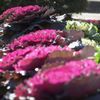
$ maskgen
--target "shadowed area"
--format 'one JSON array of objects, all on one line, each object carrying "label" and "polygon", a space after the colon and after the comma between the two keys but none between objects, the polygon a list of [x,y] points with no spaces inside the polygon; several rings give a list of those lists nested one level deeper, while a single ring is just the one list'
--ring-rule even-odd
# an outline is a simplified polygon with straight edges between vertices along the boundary
[{"label": "shadowed area", "polygon": [[87,7],[85,12],[94,13],[100,13],[100,0],[88,0],[88,7]]}]

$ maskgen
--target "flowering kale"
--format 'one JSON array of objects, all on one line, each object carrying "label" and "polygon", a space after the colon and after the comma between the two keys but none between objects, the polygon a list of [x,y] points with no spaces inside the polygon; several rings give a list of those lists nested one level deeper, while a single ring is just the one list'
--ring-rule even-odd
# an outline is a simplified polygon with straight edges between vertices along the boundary
[{"label": "flowering kale", "polygon": [[32,47],[28,47],[24,49],[19,49],[13,52],[9,53],[5,56],[3,57],[1,63],[0,61],[0,65],[1,69],[0,67],[1,70],[2,68],[6,70],[6,69],[11,70],[13,69],[12,64],[14,64],[24,57],[25,55],[33,51],[35,49]]},{"label": "flowering kale", "polygon": [[30,32],[29,34],[21,36],[13,41],[14,42],[10,42],[12,43],[8,45],[8,47],[11,51],[12,50],[19,48],[23,48],[26,47],[30,45],[34,45],[33,46],[38,44],[43,45],[41,44],[48,45],[53,44],[53,41],[54,43],[57,36],[57,31],[55,30],[51,30],[47,29],[45,30],[41,30],[34,32]]},{"label": "flowering kale", "polygon": [[[23,97],[27,98],[28,97],[33,97],[37,100],[48,100],[46,99],[50,100],[52,99],[53,100],[58,100],[58,98],[60,98],[59,100],[60,100],[67,98],[68,94],[73,96],[75,94],[70,94],[71,90],[67,87],[70,83],[70,82],[79,77],[83,77],[87,78],[91,76],[92,74],[96,74],[98,69],[95,67],[97,66],[95,62],[91,60],[82,60],[78,61],[74,61],[68,62],[64,65],[61,65],[57,67],[56,66],[52,68],[48,69],[38,73],[34,76],[32,77],[34,78],[31,78],[23,82],[23,84],[20,84],[20,85],[16,87],[15,92],[15,93],[17,97],[18,98]],[[76,87],[78,83],[74,84],[73,82],[73,88],[71,88],[75,93],[74,87],[75,89],[75,85]],[[95,87],[90,87],[92,88],[86,88],[86,92],[94,88]],[[86,84],[83,83],[82,87],[84,88],[85,88]],[[84,91],[79,91],[78,93],[84,93]],[[94,84],[90,83],[88,84],[92,85]],[[88,79],[87,81],[84,81],[88,83]],[[78,89],[81,88],[81,87],[78,87]],[[81,82],[80,84],[82,84]],[[83,95],[85,94],[81,94]],[[82,81],[82,78],[81,79]],[[77,89],[76,90],[77,92]]]},{"label": "flowering kale", "polygon": [[21,7],[17,7],[11,8],[7,10],[0,15],[0,20],[4,20],[6,22],[10,22],[22,19],[24,17],[27,15],[29,15],[40,11],[41,9],[41,7],[37,5],[33,6],[31,5],[29,6]]},{"label": "flowering kale", "polygon": [[13,52],[9,53],[5,56],[3,58],[1,63],[0,61],[0,69],[3,70],[13,70],[15,69],[16,71],[27,70],[31,70],[37,67],[39,68],[43,64],[45,60],[48,55],[49,54],[55,51],[70,50],[68,47],[65,47],[63,48],[59,46],[51,46],[53,45],[46,47],[38,47],[36,48],[28,47],[24,49],[19,49]]}]

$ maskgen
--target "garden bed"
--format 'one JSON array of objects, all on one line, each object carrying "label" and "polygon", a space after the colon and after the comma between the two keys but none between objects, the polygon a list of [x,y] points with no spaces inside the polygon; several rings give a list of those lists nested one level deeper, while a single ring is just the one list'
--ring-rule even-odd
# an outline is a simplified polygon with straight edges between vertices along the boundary
[{"label": "garden bed", "polygon": [[[83,100],[88,98],[96,94],[99,94],[100,84],[100,31],[97,25],[90,23],[82,21],[73,20],[67,16],[59,16],[55,13],[53,8],[47,7],[41,7],[37,5],[29,5],[31,6],[19,7],[15,7],[7,10],[3,12],[0,16],[0,23],[1,21],[0,28],[0,43],[1,47],[0,54],[0,97],[4,100],[67,100],[65,99],[72,100]],[[61,18],[61,20],[58,19]]]}]

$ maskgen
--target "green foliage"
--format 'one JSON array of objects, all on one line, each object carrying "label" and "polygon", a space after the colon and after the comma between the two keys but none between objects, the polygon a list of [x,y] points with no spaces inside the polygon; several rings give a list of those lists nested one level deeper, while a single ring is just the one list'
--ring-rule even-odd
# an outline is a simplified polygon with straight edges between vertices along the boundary
[{"label": "green foliage", "polygon": [[97,33],[98,32],[98,28],[94,25],[91,23],[84,22],[72,20],[73,21],[69,20],[68,19],[66,26],[65,25],[66,30],[73,30],[71,29],[76,30],[81,30],[85,32],[86,34],[90,34]]}]

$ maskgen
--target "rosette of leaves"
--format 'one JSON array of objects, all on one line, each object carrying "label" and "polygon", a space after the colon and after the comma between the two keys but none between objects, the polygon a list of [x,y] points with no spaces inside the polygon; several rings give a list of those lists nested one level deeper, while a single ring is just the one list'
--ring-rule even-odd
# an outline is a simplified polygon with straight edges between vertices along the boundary
[{"label": "rosette of leaves", "polygon": [[91,23],[90,23],[79,21],[71,20],[73,21],[69,20],[66,22],[66,24],[65,29],[68,30],[81,30],[85,33],[85,37],[86,37],[95,41],[98,43],[100,43],[100,33],[98,33],[98,29],[97,26],[96,26]]}]

